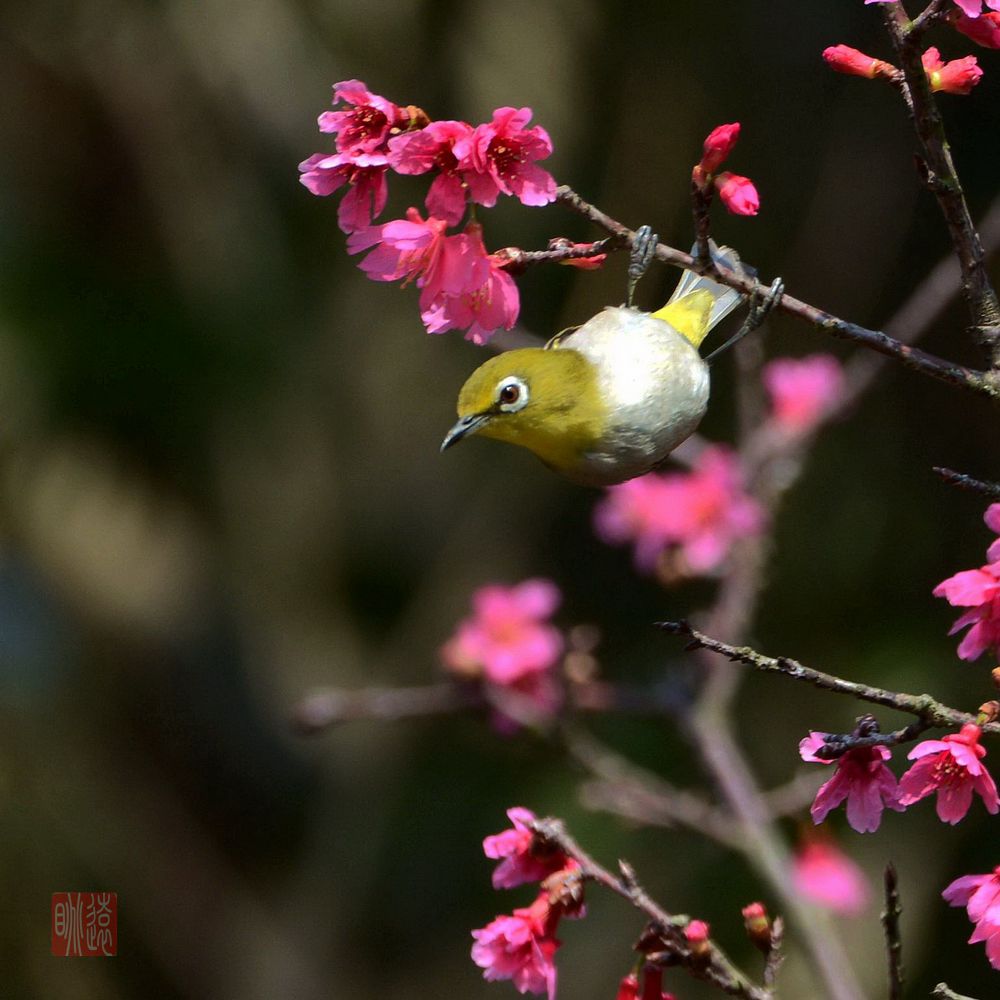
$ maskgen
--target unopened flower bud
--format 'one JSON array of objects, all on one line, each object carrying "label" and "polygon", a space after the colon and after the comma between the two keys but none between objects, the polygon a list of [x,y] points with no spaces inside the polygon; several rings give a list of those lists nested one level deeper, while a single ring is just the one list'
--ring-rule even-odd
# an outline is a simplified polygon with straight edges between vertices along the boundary
[{"label": "unopened flower bud", "polygon": [[995,686],[1000,690],[1000,665],[992,669],[991,675]]},{"label": "unopened flower bud", "polygon": [[717,177],[715,182],[721,199],[726,207],[732,214],[741,215],[757,215],[759,208],[759,195],[753,183],[746,177],[726,172]]},{"label": "unopened flower bud", "polygon": [[639,1000],[639,983],[636,975],[632,973],[622,979],[616,996],[616,1000]]},{"label": "unopened flower bud", "polygon": [[770,922],[764,905],[759,902],[753,902],[742,909],[746,931],[752,943],[765,954],[770,952],[772,943]]},{"label": "unopened flower bud", "polygon": [[981,46],[992,49],[1000,49],[1000,12],[985,12],[974,18],[969,17],[963,13],[955,11],[949,20],[955,29]]},{"label": "unopened flower bud", "polygon": [[741,128],[740,123],[731,123],[716,127],[705,140],[703,148],[703,155],[698,167],[706,174],[714,174],[728,157],[737,142]]},{"label": "unopened flower bud", "polygon": [[978,710],[977,724],[981,726],[989,723],[995,721],[1000,713],[1000,701],[992,700],[981,705]]},{"label": "unopened flower bud", "polygon": [[823,51],[822,55],[827,64],[835,71],[850,75],[855,75],[870,79],[881,77],[892,79],[898,75],[898,70],[891,64],[868,55],[856,49],[841,44],[829,47]]},{"label": "unopened flower bud", "polygon": [[932,91],[968,95],[984,74],[979,67],[975,56],[968,56],[945,63],[941,61],[938,49],[931,47],[922,55],[922,62]]},{"label": "unopened flower bud", "polygon": [[692,958],[697,963],[706,963],[710,957],[711,947],[709,939],[710,927],[706,922],[699,920],[691,920],[684,929],[684,934],[689,946]]}]

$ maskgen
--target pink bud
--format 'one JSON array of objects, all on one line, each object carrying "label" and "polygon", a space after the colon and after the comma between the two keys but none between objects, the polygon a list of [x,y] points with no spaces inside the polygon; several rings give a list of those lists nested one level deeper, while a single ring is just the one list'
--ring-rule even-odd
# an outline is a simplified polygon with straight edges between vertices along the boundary
[{"label": "pink bud", "polygon": [[856,49],[842,44],[826,48],[822,54],[823,58],[832,69],[838,72],[850,75],[855,75],[871,79],[879,76],[892,77],[896,75],[897,71],[895,67],[888,63],[870,56]]},{"label": "pink bud", "polygon": [[951,21],[954,28],[983,47],[994,49],[1000,49],[1000,13],[994,12],[984,13],[974,19],[956,11]]},{"label": "pink bud", "polygon": [[709,940],[710,926],[702,920],[691,920],[684,929],[684,934],[690,947],[692,958],[700,962],[707,961],[711,948]]},{"label": "pink bud", "polygon": [[759,195],[753,183],[747,177],[725,172],[716,178],[716,186],[721,199],[726,207],[732,214],[749,216],[756,215],[759,209]]},{"label": "pink bud", "polygon": [[639,1000],[639,985],[638,980],[635,974],[630,974],[621,980],[616,998],[616,1000]]},{"label": "pink bud", "polygon": [[702,171],[707,174],[714,174],[730,154],[738,139],[741,127],[739,123],[731,123],[716,127],[705,140],[703,148],[703,156],[699,165]]},{"label": "pink bud", "polygon": [[960,59],[943,63],[937,48],[932,47],[927,49],[922,58],[923,66],[928,78],[932,91],[968,95],[984,74],[979,67],[975,56],[967,56]]}]

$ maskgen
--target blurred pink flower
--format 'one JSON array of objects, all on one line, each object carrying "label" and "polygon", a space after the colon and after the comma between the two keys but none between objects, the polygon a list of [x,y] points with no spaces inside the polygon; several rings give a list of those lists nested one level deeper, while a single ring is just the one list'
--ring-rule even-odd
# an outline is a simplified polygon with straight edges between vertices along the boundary
[{"label": "blurred pink flower", "polygon": [[714,174],[731,153],[737,142],[741,127],[739,122],[717,126],[704,141],[702,158],[698,165],[705,174]]},{"label": "blurred pink flower", "polygon": [[[989,506],[984,514],[984,521],[989,529],[1000,536],[1000,503],[994,503]],[[1000,562],[1000,537],[998,537],[990,546],[987,552],[987,561],[990,563]]]},{"label": "blurred pink flower", "polygon": [[[952,635],[968,625],[972,626],[959,645],[957,652],[960,659],[973,661],[989,649],[1000,655],[1000,558],[978,569],[962,571],[943,581],[933,591],[934,596],[945,597],[952,606],[965,607],[970,609],[956,620],[948,634]],[[987,557],[994,558],[1000,556],[1000,544],[993,542]],[[992,505],[987,514],[994,522],[997,515],[989,513],[1000,505]]]},{"label": "blurred pink flower", "polygon": [[904,811],[897,801],[897,780],[884,762],[892,758],[889,749],[883,746],[860,747],[850,750],[833,761],[816,756],[816,752],[825,744],[825,733],[811,732],[799,745],[800,754],[805,761],[837,766],[834,775],[820,787],[811,808],[811,815],[815,824],[822,823],[832,809],[847,801],[846,815],[849,823],[858,833],[873,832],[879,827],[883,809],[887,806],[897,811]]},{"label": "blurred pink flower", "polygon": [[556,183],[549,173],[537,165],[536,161],[547,158],[552,153],[552,143],[546,130],[540,126],[525,127],[533,114],[530,108],[501,107],[495,110],[491,122],[476,127],[471,135],[456,141],[453,151],[463,169],[472,200],[487,207],[492,207],[501,193],[516,196],[524,205],[537,206],[548,204],[555,199]]},{"label": "blurred pink flower", "polygon": [[461,140],[467,143],[473,132],[472,126],[464,122],[446,120],[432,122],[424,128],[394,137],[389,142],[389,164],[399,174],[418,175],[434,170],[438,172],[430,187],[425,202],[428,212],[445,220],[455,226],[461,221],[466,209],[465,171],[454,153],[455,144]]},{"label": "blurred pink flower", "polygon": [[932,91],[966,95],[970,93],[972,89],[981,79],[983,72],[978,65],[976,57],[971,55],[945,63],[940,58],[939,49],[932,47],[926,50],[922,57],[923,66],[928,78]]},{"label": "blurred pink flower", "polygon": [[543,852],[538,849],[535,836],[529,825],[537,818],[533,812],[522,807],[511,807],[506,814],[515,826],[498,834],[486,837],[483,842],[484,853],[489,858],[502,860],[493,872],[492,883],[494,888],[512,888],[528,882],[540,882],[550,875],[566,866],[567,858],[561,851],[549,849]]},{"label": "blurred pink flower", "polygon": [[387,187],[385,175],[388,168],[386,158],[383,154],[347,152],[330,155],[315,153],[299,165],[301,183],[314,195],[327,196],[347,183],[350,187],[338,206],[338,222],[342,232],[353,233],[370,225],[373,217],[381,213],[387,200]]},{"label": "blurred pink flower", "polygon": [[595,531],[602,540],[610,543],[635,542],[635,564],[644,571],[653,570],[660,555],[669,547],[678,546],[691,572],[702,574],[721,565],[735,539],[761,531],[765,518],[763,510],[743,489],[737,456],[724,447],[712,446],[704,449],[690,472],[662,474],[652,473],[610,488],[594,512]]},{"label": "blurred pink flower", "polygon": [[1000,970],[1000,866],[990,874],[962,876],[950,883],[942,893],[943,898],[952,906],[965,906],[970,920],[976,925],[969,944],[986,941],[986,954],[994,969]]},{"label": "blurred pink flower", "polygon": [[481,675],[492,684],[509,685],[533,674],[547,671],[555,665],[564,648],[562,634],[547,621],[560,603],[559,589],[549,580],[532,579],[512,587],[493,585],[481,588],[473,596],[474,616],[461,622],[454,635],[441,650],[442,659],[448,668],[461,675]]},{"label": "blurred pink flower", "polygon": [[438,294],[432,295],[428,285],[421,297],[421,318],[430,333],[440,333],[455,328],[466,329],[465,338],[483,345],[498,328],[512,329],[519,313],[519,294],[515,282],[502,266],[503,262],[499,256],[487,254],[482,239],[480,225],[472,223],[462,234],[446,238],[463,260],[462,276],[467,276],[464,284],[457,289],[442,286]]},{"label": "blurred pink flower", "polygon": [[868,882],[858,865],[829,841],[810,841],[801,846],[794,857],[792,876],[795,889],[813,903],[827,908],[836,913],[849,916],[856,915],[866,907],[870,896]]},{"label": "blurred pink flower", "polygon": [[987,752],[979,743],[981,728],[971,723],[963,726],[958,734],[947,734],[940,740],[927,740],[920,743],[910,751],[907,758],[918,761],[899,779],[899,801],[905,808],[933,793],[937,793],[936,812],[941,821],[954,825],[964,818],[971,805],[974,792],[980,795],[988,812],[995,815],[1000,809],[996,786],[990,774],[980,762]]},{"label": "blurred pink flower", "polygon": [[715,183],[721,200],[729,212],[736,215],[751,216],[758,214],[759,208],[759,195],[753,183],[746,177],[729,172],[725,172],[716,178]]},{"label": "blurred pink flower", "polygon": [[896,76],[898,72],[894,66],[882,60],[873,57],[846,45],[840,44],[826,48],[821,55],[832,70],[849,75],[855,75],[871,79],[879,76],[892,77]]},{"label": "blurred pink flower", "polygon": [[618,991],[616,996],[616,1000],[640,1000],[638,977],[634,973],[630,973],[620,981]]},{"label": "blurred pink flower", "polygon": [[984,13],[977,17],[971,18],[964,14],[956,12],[949,20],[956,30],[970,38],[981,46],[992,49],[1000,49],[1000,13]]},{"label": "blurred pink flower", "polygon": [[510,979],[519,992],[546,993],[549,1000],[554,1000],[556,989],[556,970],[553,957],[561,943],[554,937],[560,914],[559,910],[550,906],[548,892],[543,890],[531,906],[514,910],[511,916],[500,915],[484,928],[471,931],[475,942],[472,947],[471,956],[476,965],[484,970],[484,978],[489,981]]},{"label": "blurred pink flower", "polygon": [[829,354],[817,354],[799,359],[779,358],[768,363],[763,370],[762,380],[771,398],[772,416],[776,423],[791,432],[804,433],[812,429],[843,393],[843,371],[838,361]]},{"label": "blurred pink flower", "polygon": [[334,84],[333,104],[343,102],[350,106],[347,110],[327,111],[319,115],[318,124],[321,132],[337,134],[336,145],[339,152],[371,153],[382,151],[394,127],[399,127],[407,122],[408,116],[404,110],[382,97],[371,93],[362,81],[349,80]]}]

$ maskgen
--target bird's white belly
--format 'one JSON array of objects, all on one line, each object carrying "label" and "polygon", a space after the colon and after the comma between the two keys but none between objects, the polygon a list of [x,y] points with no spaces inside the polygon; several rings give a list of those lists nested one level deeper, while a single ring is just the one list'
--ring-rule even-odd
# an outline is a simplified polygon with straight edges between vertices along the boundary
[{"label": "bird's white belly", "polygon": [[651,470],[696,429],[706,411],[709,395],[709,369],[695,348],[669,324],[648,314],[622,307],[608,307],[560,343],[558,348],[571,348],[585,355],[597,368],[600,394],[608,407],[608,420],[602,439],[584,454],[572,478],[593,485],[609,485],[639,476]]}]

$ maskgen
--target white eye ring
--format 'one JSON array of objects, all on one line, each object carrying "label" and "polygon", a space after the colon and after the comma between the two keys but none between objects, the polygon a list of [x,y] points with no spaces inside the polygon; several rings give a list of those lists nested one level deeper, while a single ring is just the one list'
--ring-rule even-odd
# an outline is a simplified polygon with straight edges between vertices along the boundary
[{"label": "white eye ring", "polygon": [[529,390],[527,384],[521,379],[515,376],[509,376],[498,383],[496,390],[496,400],[499,410],[503,412],[516,412],[524,408],[529,400]]}]

